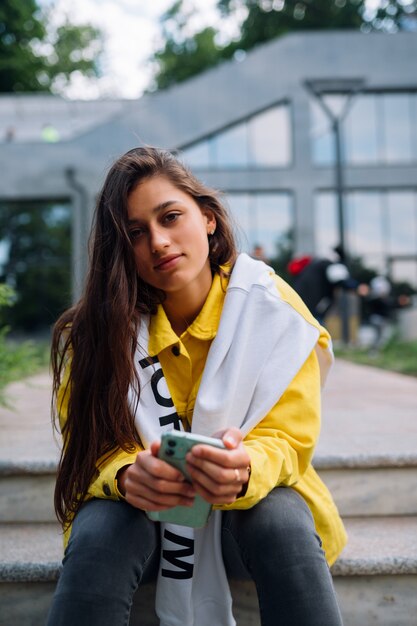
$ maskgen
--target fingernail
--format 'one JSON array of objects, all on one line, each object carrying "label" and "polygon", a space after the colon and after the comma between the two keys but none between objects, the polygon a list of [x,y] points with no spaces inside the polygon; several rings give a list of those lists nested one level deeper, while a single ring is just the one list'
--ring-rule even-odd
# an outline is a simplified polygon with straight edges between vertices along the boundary
[{"label": "fingernail", "polygon": [[237,443],[236,439],[231,435],[227,435],[226,437],[225,435],[224,441],[232,445],[236,445]]}]

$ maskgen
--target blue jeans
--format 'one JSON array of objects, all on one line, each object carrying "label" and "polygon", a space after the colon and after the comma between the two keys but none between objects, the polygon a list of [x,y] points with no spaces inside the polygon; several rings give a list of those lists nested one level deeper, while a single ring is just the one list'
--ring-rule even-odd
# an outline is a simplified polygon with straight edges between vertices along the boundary
[{"label": "blue jeans", "polygon": [[[341,626],[342,622],[331,577],[310,511],[302,498],[292,488],[276,488],[263,500],[250,510],[223,512],[222,547],[226,569],[230,578],[254,580],[257,589],[262,626]],[[92,500],[83,505],[74,521],[71,537],[63,562],[63,567],[50,611],[47,626],[128,626],[133,594],[138,587],[156,578],[159,562],[159,525],[149,520],[143,512],[125,503],[106,500]]]}]

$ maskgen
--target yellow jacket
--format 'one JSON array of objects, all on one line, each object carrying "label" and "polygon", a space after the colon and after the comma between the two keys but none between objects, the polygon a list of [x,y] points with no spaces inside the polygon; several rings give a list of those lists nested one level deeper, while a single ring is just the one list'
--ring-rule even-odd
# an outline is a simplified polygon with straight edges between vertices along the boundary
[{"label": "yellow jacket", "polygon": [[[328,563],[334,562],[346,543],[346,535],[343,525],[331,496],[311,465],[311,461],[320,429],[320,375],[317,357],[313,351],[276,405],[246,437],[244,443],[251,460],[252,473],[246,494],[231,505],[216,507],[223,509],[246,509],[255,505],[276,486],[291,486],[305,499],[313,515],[318,533],[322,540]],[[202,310],[195,320],[180,337],[175,334],[161,305],[151,319],[150,328],[149,354],[158,356],[177,412],[187,429],[192,420],[193,410],[208,351],[217,331],[225,296],[227,282],[216,274],[209,294]],[[142,449],[139,445],[136,452],[130,454],[118,449],[113,455],[98,463],[98,471],[88,491],[88,497],[122,499],[117,487],[116,474],[122,467],[135,461],[137,452]],[[280,277],[275,277],[277,287],[282,298],[311,322],[311,314],[293,290]],[[65,422],[68,397],[64,395],[65,378],[58,396],[61,426]],[[330,339],[326,330],[320,326],[320,344],[327,345]]]}]

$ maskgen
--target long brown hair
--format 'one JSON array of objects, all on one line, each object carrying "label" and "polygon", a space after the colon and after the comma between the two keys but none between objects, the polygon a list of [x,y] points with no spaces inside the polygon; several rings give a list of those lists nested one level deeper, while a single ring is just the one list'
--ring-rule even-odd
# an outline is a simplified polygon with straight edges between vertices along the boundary
[{"label": "long brown hair", "polygon": [[55,424],[61,409],[63,393],[62,385],[65,369],[69,367],[65,393],[68,398],[66,421],[62,429],[63,447],[59,464],[55,492],[55,508],[58,519],[67,526],[86,497],[89,486],[97,470],[97,460],[108,457],[117,448],[132,452],[139,438],[134,425],[133,411],[128,401],[128,390],[132,382],[139,388],[134,362],[138,323],[142,313],[154,313],[165,295],[138,279],[132,246],[127,228],[127,207],[128,197],[135,187],[146,179],[159,175],[163,176],[194,199],[201,209],[208,208],[214,213],[216,220],[216,233],[209,237],[209,256],[212,272],[218,271],[221,265],[235,262],[236,250],[230,219],[218,193],[204,185],[176,158],[168,151],[150,147],[140,147],[129,151],[115,162],[109,171],[98,199],[90,241],[90,264],[83,295],[79,302],[60,317],[54,327],[51,355],[53,375],[53,417]]}]

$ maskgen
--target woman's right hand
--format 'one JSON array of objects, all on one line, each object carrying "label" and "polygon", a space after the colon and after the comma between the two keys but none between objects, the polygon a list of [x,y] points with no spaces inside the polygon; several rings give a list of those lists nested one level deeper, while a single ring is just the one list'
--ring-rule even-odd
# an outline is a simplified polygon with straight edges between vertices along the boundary
[{"label": "woman's right hand", "polygon": [[192,506],[196,492],[190,483],[186,482],[182,473],[161,459],[157,458],[160,442],[152,442],[150,449],[139,452],[134,463],[119,470],[117,477],[118,486],[120,491],[131,505],[142,510],[157,511],[165,510],[178,505]]}]

